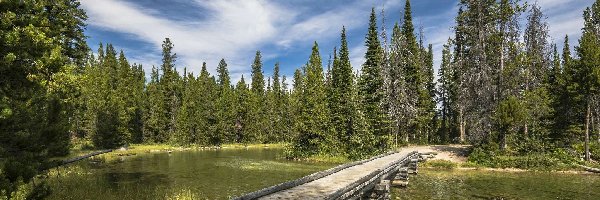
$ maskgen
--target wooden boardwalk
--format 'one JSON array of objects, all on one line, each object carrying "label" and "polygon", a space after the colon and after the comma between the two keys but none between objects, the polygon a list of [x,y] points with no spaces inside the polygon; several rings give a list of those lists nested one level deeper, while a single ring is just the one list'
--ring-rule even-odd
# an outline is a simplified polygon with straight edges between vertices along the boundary
[{"label": "wooden boardwalk", "polygon": [[371,190],[377,184],[382,180],[387,179],[398,171],[400,167],[405,166],[412,160],[419,158],[420,154],[412,149],[407,148],[396,152],[382,155],[369,159],[339,166],[322,172],[318,172],[296,180],[291,181],[267,188],[235,198],[240,200],[247,199],[347,199],[353,197],[359,196],[367,190]]}]

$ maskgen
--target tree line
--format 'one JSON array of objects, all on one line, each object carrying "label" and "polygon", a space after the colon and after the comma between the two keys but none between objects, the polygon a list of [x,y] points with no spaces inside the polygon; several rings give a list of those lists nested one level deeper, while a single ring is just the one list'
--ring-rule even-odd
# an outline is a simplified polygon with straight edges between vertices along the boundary
[{"label": "tree line", "polygon": [[[303,158],[319,155],[341,156],[356,159],[366,157],[406,144],[464,143],[493,146],[501,151],[522,154],[547,151],[585,142],[587,160],[591,156],[587,150],[594,136],[600,143],[600,0],[596,2],[583,13],[585,25],[574,56],[566,36],[562,53],[549,40],[547,19],[538,5],[516,0],[460,0],[453,35],[444,46],[437,81],[434,75],[433,46],[424,44],[424,33],[413,26],[410,0],[405,2],[402,20],[395,23],[391,30],[386,30],[384,10],[379,15],[372,8],[365,40],[365,62],[356,73],[352,69],[345,27],[341,30],[339,48],[334,48],[328,60],[322,59],[319,45],[315,41],[307,62],[293,73],[292,86],[286,85],[287,76],[280,76],[280,63],[274,64],[272,76],[265,76],[261,52],[257,51],[251,67],[251,77],[243,77],[236,83],[232,83],[225,58],[219,62],[215,75],[210,75],[205,62],[197,75],[184,68],[181,74],[176,68],[175,46],[167,37],[162,43],[162,65],[153,66],[148,80],[141,64],[129,63],[123,51],[116,51],[111,44],[102,44],[94,54],[85,42],[84,28],[87,17],[77,1],[61,0],[15,1],[0,1],[0,67],[0,196],[10,196],[42,170],[53,164],[48,158],[67,154],[74,139],[89,141],[97,148],[113,148],[132,143],[167,143],[177,145],[219,146],[226,143],[289,143],[286,154],[289,158]],[[44,196],[44,190],[40,189],[28,195]],[[521,18],[526,15],[525,29],[521,30]]]},{"label": "tree line", "polygon": [[[557,147],[568,147],[572,144],[585,141],[586,159],[589,160],[588,145],[592,127],[596,127],[596,138],[600,141],[598,102],[600,79],[599,55],[600,1],[596,2],[585,10],[583,16],[585,24],[579,46],[575,47],[576,55],[572,55],[568,37],[565,36],[562,56],[556,45],[549,42],[548,25],[540,7],[536,4],[528,5],[517,0],[486,1],[460,0],[460,9],[456,18],[455,34],[444,47],[438,83],[438,100],[442,106],[439,111],[441,136],[460,139],[457,141],[479,144],[496,144],[500,150],[522,154],[549,151]],[[519,19],[523,13],[527,13],[525,30],[521,33]]]},{"label": "tree line", "polygon": [[325,70],[318,45],[315,41],[307,63],[295,71],[291,89],[286,83],[287,77],[279,75],[279,63],[275,64],[272,77],[264,77],[261,52],[257,51],[251,69],[251,83],[247,84],[243,76],[235,86],[231,83],[226,61],[222,59],[218,66],[216,75],[210,75],[205,62],[198,76],[184,69],[182,74],[178,73],[175,64],[177,56],[174,52],[174,45],[167,37],[162,44],[162,66],[152,68],[149,81],[145,80],[141,64],[129,64],[123,52],[118,53],[110,44],[100,47],[95,54],[89,54],[80,77],[81,92],[78,100],[77,114],[73,115],[71,130],[77,137],[90,139],[97,148],[114,148],[130,143],[168,143],[178,145],[220,146],[225,143],[290,143],[288,157],[307,157],[318,154],[339,155],[355,159],[379,153],[388,149],[395,144],[441,142],[436,133],[436,109],[432,46],[424,47],[423,34],[417,39],[412,21],[410,4],[407,0],[403,25],[396,24],[392,32],[390,45],[384,45],[385,28],[378,30],[375,9],[371,12],[369,28],[365,43],[367,50],[360,74],[353,72],[350,60],[345,28],[342,28],[339,51],[335,48]]}]

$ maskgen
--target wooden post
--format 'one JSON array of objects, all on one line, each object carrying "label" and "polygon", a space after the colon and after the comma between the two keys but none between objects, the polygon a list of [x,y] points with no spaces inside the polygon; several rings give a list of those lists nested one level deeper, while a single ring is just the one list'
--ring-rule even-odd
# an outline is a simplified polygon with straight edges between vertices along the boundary
[{"label": "wooden post", "polygon": [[398,172],[394,178],[391,183],[393,186],[406,187],[408,183],[409,179],[408,168],[405,167],[401,167]]},{"label": "wooden post", "polygon": [[417,174],[418,172],[418,159],[411,159],[408,165],[409,174]]},{"label": "wooden post", "polygon": [[390,181],[388,180],[381,180],[380,183],[376,184],[369,198],[372,199],[381,199],[386,200],[390,199]]}]

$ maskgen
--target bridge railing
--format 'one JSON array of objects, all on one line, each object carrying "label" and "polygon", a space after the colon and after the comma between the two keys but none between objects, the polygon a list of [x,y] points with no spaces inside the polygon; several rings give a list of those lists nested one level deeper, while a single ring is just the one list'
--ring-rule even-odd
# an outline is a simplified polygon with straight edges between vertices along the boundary
[{"label": "bridge railing", "polygon": [[238,197],[232,198],[234,200],[250,200],[255,199],[285,190],[310,182],[338,172],[347,168],[366,163],[379,158],[387,156],[398,152],[396,151],[393,151],[383,154],[367,159],[341,165],[327,170],[314,173],[295,180],[290,181],[262,189],[254,192],[248,193]]},{"label": "bridge railing", "polygon": [[334,193],[329,195],[326,199],[348,199],[353,196],[362,194],[369,190],[373,188],[375,184],[384,179],[388,179],[392,175],[402,166],[407,163],[412,159],[419,156],[419,154],[417,151],[413,151],[404,157],[388,165],[381,169],[375,171],[366,176],[365,176],[349,185],[345,186]]}]

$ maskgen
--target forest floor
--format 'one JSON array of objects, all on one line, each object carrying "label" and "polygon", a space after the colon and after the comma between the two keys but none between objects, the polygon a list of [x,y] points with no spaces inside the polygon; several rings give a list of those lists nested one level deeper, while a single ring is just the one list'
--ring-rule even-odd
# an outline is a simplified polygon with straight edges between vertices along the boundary
[{"label": "forest floor", "polygon": [[[405,148],[409,148],[422,153],[425,152],[434,152],[438,154],[435,157],[430,159],[420,167],[431,168],[442,168],[446,169],[469,170],[499,171],[508,172],[519,172],[532,171],[528,169],[512,168],[493,168],[480,166],[472,162],[468,162],[468,158],[470,151],[471,145],[430,145],[428,146],[414,146],[402,147]],[[593,174],[592,172],[588,172],[584,170],[580,167],[573,166],[573,168],[565,170],[548,170],[557,173],[580,174]]]}]

